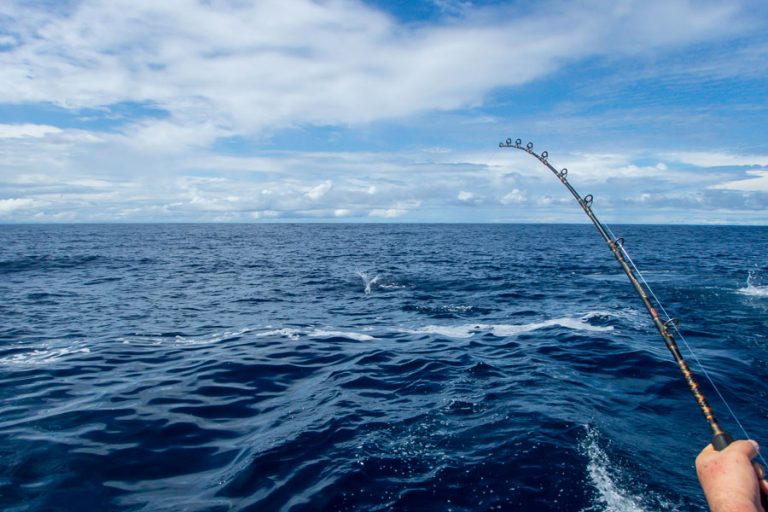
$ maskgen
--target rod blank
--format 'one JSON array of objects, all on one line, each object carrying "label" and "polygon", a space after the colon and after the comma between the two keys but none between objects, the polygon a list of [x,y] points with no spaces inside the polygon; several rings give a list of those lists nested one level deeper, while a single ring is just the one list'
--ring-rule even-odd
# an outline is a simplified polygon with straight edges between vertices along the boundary
[{"label": "rod blank", "polygon": [[649,297],[650,288],[646,289],[640,282],[624,256],[624,238],[612,239],[604,226],[598,219],[592,210],[593,196],[589,194],[582,197],[569,182],[567,178],[568,171],[564,168],[560,171],[556,170],[549,161],[549,154],[546,150],[539,154],[533,151],[533,142],[528,142],[523,148],[521,139],[516,139],[513,145],[511,138],[507,138],[505,142],[499,144],[499,148],[512,148],[521,150],[534,156],[554,174],[572,194],[601,235],[642,301],[676,363],[706,420],[713,434],[713,446],[718,450],[722,450],[733,441],[732,437],[720,426],[709,404],[701,391],[698,383],[685,360],[681,354],[673,335],[669,327],[676,323],[674,319],[662,320]]}]

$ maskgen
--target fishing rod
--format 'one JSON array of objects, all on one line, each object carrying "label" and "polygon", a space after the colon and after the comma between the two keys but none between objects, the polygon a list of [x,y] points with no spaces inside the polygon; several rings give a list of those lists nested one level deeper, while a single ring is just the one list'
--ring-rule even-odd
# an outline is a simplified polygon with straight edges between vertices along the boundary
[{"label": "fishing rod", "polygon": [[557,170],[548,160],[548,151],[543,151],[540,155],[533,151],[533,143],[528,142],[524,147],[520,138],[513,142],[511,138],[507,138],[504,142],[499,143],[499,148],[512,148],[521,150],[535,157],[554,174],[576,199],[581,207],[597,229],[633,286],[651,317],[657,330],[664,340],[707,422],[713,434],[712,446],[717,450],[721,451],[733,442],[733,438],[720,426],[697,381],[684,358],[681,354],[670,328],[677,329],[677,320],[670,318],[665,321],[660,316],[650,299],[649,294],[653,296],[658,301],[647,282],[643,280],[645,286],[639,281],[629,263],[631,259],[624,248],[624,238],[614,238],[608,234],[608,230],[598,219],[592,209],[593,195],[581,196],[567,180],[568,169]]}]

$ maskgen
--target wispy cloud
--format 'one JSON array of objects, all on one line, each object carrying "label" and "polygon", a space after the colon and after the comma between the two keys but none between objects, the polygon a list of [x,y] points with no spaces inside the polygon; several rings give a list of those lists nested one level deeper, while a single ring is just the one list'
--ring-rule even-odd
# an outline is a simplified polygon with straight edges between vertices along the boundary
[{"label": "wispy cloud", "polygon": [[53,126],[30,124],[0,124],[0,139],[36,138],[44,137],[49,134],[54,134],[59,133],[63,130]]},{"label": "wispy cloud", "polygon": [[[731,181],[714,185],[710,188],[717,189],[750,192],[768,192],[768,170],[746,170],[746,175],[754,177]],[[762,208],[768,207],[768,203],[764,202],[759,206]]]},{"label": "wispy cloud", "polygon": [[[696,82],[739,75],[735,70],[747,65],[759,80],[762,42],[744,43],[743,36],[762,28],[741,3],[695,2],[685,0],[604,2],[600,1],[511,3],[479,8],[462,1],[431,1],[446,17],[406,25],[384,11],[355,0],[265,0],[257,2],[170,0],[87,0],[49,5],[7,1],[0,6],[0,107],[54,105],[76,117],[90,117],[78,126],[32,114],[18,122],[0,118],[0,220],[221,220],[328,219],[469,220],[527,220],[546,219],[559,197],[548,177],[517,156],[492,149],[500,129],[536,131],[565,142],[575,133],[617,137],[617,132],[646,116],[659,130],[674,123],[674,113],[660,121],[660,112],[629,104],[608,112],[594,107],[613,95],[619,98],[639,80],[652,81],[663,74],[653,61],[685,63],[686,51],[733,41],[743,61],[736,63],[714,53],[702,59],[688,79]],[[640,145],[605,151],[564,145],[559,162],[590,189],[604,194],[606,208],[622,203],[661,207],[661,197],[679,197],[687,209],[714,209],[696,194],[725,195],[735,206],[762,204],[763,197],[744,194],[764,190],[765,177],[753,168],[767,165],[764,151],[701,151],[697,148],[667,147],[654,151]],[[528,106],[514,93],[525,88],[565,88],[562,76],[577,77],[596,63],[615,72],[577,103],[568,101],[569,91],[552,93],[558,98],[544,120],[532,120],[506,109],[509,101],[523,111]],[[466,145],[436,142],[430,130],[457,138],[488,136],[488,150],[468,150]],[[339,149],[305,149],[291,139],[294,134],[337,144]],[[463,120],[449,128],[435,112]],[[335,139],[322,134],[331,127],[340,133]],[[354,133],[354,142],[337,142]],[[669,79],[680,84],[682,72]],[[599,80],[578,85],[592,88]],[[378,145],[383,133],[388,145]]]},{"label": "wispy cloud", "polygon": [[687,1],[599,3],[545,3],[531,11],[493,9],[478,11],[461,23],[406,29],[381,12],[352,1],[267,0],[255,3],[127,0],[75,2],[65,16],[52,16],[19,3],[4,7],[8,26],[16,27],[16,44],[0,55],[3,72],[0,102],[51,102],[71,108],[102,107],[121,102],[149,102],[172,113],[168,121],[144,120],[135,134],[141,141],[187,139],[190,135],[173,131],[173,125],[200,126],[209,137],[274,129],[289,125],[362,123],[437,109],[453,109],[479,104],[490,90],[542,78],[565,63],[594,55],[643,53],[670,46],[694,43],[738,30],[741,23],[736,8],[720,5],[695,5]]}]

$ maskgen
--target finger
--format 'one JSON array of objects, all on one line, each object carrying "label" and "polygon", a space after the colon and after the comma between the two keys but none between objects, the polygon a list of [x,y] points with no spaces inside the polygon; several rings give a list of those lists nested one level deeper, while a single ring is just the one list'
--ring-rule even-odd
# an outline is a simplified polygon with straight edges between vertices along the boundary
[{"label": "finger", "polygon": [[768,496],[768,482],[764,479],[760,479],[759,482],[760,489],[762,494]]},{"label": "finger", "polygon": [[757,475],[759,480],[764,480],[766,475],[765,470],[765,469],[761,464],[757,463],[753,463],[753,466]]},{"label": "finger", "polygon": [[751,459],[755,457],[759,452],[759,447],[758,443],[752,440],[738,440],[740,441],[735,441],[728,446],[725,450],[733,451],[737,451],[743,454]]}]

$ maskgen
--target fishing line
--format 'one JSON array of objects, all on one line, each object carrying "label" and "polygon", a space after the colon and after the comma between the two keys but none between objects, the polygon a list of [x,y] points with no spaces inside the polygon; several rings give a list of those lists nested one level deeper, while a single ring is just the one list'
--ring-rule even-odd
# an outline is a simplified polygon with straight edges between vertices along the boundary
[{"label": "fishing line", "polygon": [[[656,304],[667,319],[667,323],[671,325],[675,332],[695,361],[699,369],[716,393],[725,406],[730,415],[744,435],[746,439],[753,439],[747,431],[714,381],[694,350],[678,327],[678,323],[670,316],[646,279],[633,260],[624,246],[622,245],[621,250],[624,255],[651,295],[654,299]],[[758,452],[758,457],[764,466],[768,466],[768,464],[762,454]],[[616,238],[609,226],[605,225],[606,229],[615,240]]]},{"label": "fishing line", "polygon": [[[669,350],[713,433],[712,445],[718,452],[733,442],[733,438],[722,428],[715,417],[714,413],[701,391],[698,383],[681,353],[674,338],[673,331],[680,335],[675,320],[670,317],[625,249],[623,238],[618,238],[604,225],[599,221],[592,209],[593,198],[591,194],[582,197],[567,180],[568,169],[556,170],[548,160],[548,152],[544,151],[539,154],[533,151],[533,143],[528,142],[524,147],[520,138],[513,142],[510,138],[498,145],[502,148],[512,148],[524,151],[534,156],[555,175],[574,197],[601,235],[642,301],[654,324]],[[705,375],[743,431],[743,427],[711,378],[704,369]],[[655,306],[659,307],[667,318],[662,319]],[[684,338],[680,336],[688,350],[693,353],[690,346]],[[703,369],[701,362],[694,354],[699,367]],[[649,295],[653,297],[655,304],[651,301]],[[638,274],[643,283],[637,278]]]}]

